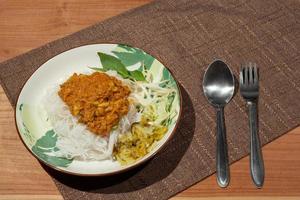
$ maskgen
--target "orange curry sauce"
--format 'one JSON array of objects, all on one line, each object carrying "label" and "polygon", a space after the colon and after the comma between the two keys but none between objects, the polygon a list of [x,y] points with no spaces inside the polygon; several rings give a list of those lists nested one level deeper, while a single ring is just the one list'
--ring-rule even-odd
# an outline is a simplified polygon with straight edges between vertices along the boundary
[{"label": "orange curry sauce", "polygon": [[61,98],[67,105],[74,116],[78,117],[79,122],[86,124],[90,131],[98,135],[107,136],[113,127],[118,124],[121,117],[127,114],[129,104],[128,97],[130,93],[130,89],[126,86],[122,85],[121,81],[104,73],[96,72],[90,75],[78,74],[74,73],[66,82],[61,85],[58,93]]}]

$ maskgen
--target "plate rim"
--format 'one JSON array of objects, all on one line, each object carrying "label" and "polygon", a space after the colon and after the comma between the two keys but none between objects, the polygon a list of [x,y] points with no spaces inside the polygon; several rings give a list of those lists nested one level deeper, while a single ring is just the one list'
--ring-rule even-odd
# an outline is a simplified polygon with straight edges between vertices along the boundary
[{"label": "plate rim", "polygon": [[[172,72],[166,65],[151,54],[146,51],[142,49],[128,44],[122,43],[111,43],[105,42],[107,43],[90,43],[69,48],[63,51],[56,54],[41,64],[32,73],[26,80],[23,84],[21,88],[19,89],[17,97],[15,101],[14,116],[15,126],[19,137],[25,147],[30,153],[36,159],[41,163],[52,169],[66,174],[71,175],[86,177],[101,177],[110,176],[126,172],[141,165],[145,163],[154,157],[157,153],[162,151],[173,137],[180,123],[181,119],[183,103],[182,100],[182,94],[180,85],[177,79]],[[129,166],[119,170],[111,172],[97,173],[91,173],[87,174],[83,173],[69,171],[50,164],[43,160],[33,153],[31,149],[27,145],[23,139],[20,133],[19,129],[17,125],[17,111],[18,107],[17,107],[21,92],[22,92],[26,84],[36,72],[37,70],[50,60],[59,55],[70,50],[86,46],[90,46],[91,45],[125,45],[134,48],[139,49],[151,56],[157,60],[168,70],[175,82],[178,89],[178,94],[180,102],[179,109],[178,118],[172,131],[170,135],[164,143],[155,151],[146,158],[146,159],[138,161]]]}]

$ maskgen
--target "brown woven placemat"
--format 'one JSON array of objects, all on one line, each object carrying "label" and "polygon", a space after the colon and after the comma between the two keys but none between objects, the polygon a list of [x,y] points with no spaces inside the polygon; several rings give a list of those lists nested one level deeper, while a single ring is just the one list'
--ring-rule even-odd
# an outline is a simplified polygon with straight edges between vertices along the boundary
[{"label": "brown woven placemat", "polygon": [[[21,87],[34,70],[51,57],[68,49],[89,43],[124,43],[141,48],[150,53],[160,60],[173,71],[182,87],[183,99],[183,113],[180,124],[173,139],[169,143],[165,149],[149,162],[129,172],[114,177],[92,178],[81,178],[65,175],[45,168],[54,179],[55,183],[66,200],[82,199],[141,199],[165,199],[183,190],[215,172],[215,121],[214,110],[207,102],[202,93],[202,77],[207,66],[215,58],[220,58],[226,61],[237,76],[240,62],[249,61],[256,62],[260,68],[259,128],[261,141],[264,145],[293,128],[299,125],[300,119],[300,58],[299,54],[300,40],[300,32],[299,21],[300,5],[299,1],[262,1],[258,0],[248,1],[160,0],[130,11],[48,44],[0,64],[0,81],[13,107]],[[230,163],[237,160],[249,153],[249,137],[247,115],[243,100],[237,93],[225,110]]]}]

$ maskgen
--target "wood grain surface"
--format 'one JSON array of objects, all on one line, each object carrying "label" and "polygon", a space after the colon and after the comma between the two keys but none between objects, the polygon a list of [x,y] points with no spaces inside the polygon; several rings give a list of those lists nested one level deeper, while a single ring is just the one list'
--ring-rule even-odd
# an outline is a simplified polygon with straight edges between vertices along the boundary
[{"label": "wood grain surface", "polygon": [[[105,19],[113,16],[130,9],[150,2],[150,0],[91,0],[83,1],[70,0],[66,1],[56,0],[46,0],[42,1],[34,0],[19,1],[15,0],[0,0],[0,62],[13,57],[51,41],[62,37]],[[267,145],[263,149],[263,153],[265,162],[266,174],[265,184],[263,189],[255,189],[250,177],[249,168],[249,158],[247,157],[235,163],[231,167],[231,180],[230,185],[227,189],[222,189],[217,186],[214,175],[191,187],[174,197],[173,200],[179,200],[188,199],[192,200],[201,199],[223,200],[240,199],[248,200],[253,199],[277,200],[278,199],[300,199],[300,128],[298,127],[275,141]],[[0,200],[13,200],[17,199],[26,200],[61,200],[62,198],[51,179],[34,158],[27,151],[18,137],[14,123],[14,118],[13,109],[9,103],[2,88],[0,86]]]}]

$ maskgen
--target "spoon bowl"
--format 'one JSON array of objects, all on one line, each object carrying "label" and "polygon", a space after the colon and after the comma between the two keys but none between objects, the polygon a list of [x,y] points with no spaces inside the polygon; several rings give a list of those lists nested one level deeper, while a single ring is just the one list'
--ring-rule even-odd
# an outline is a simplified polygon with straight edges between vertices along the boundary
[{"label": "spoon bowl", "polygon": [[215,107],[224,106],[229,102],[232,97],[234,93],[234,77],[229,68],[224,62],[220,60],[217,60],[212,63],[209,66],[205,73],[203,83],[203,87],[204,93],[209,102]]}]

